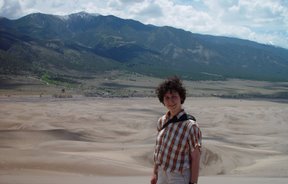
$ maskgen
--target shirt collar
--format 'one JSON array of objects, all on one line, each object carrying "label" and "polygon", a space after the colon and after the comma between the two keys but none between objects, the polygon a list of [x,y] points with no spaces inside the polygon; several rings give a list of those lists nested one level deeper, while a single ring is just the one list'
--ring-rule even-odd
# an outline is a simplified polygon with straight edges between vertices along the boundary
[{"label": "shirt collar", "polygon": [[[182,110],[176,115],[177,119],[179,119],[182,115],[186,113],[184,109],[180,109]],[[165,120],[167,121],[171,118],[172,118],[174,117],[170,117],[170,111],[168,111],[165,116]]]}]

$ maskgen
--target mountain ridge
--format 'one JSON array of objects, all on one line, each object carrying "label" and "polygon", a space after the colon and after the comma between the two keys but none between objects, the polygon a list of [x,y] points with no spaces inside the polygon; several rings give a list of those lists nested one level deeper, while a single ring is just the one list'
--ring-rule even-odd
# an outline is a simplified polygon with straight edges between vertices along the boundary
[{"label": "mountain ridge", "polygon": [[69,17],[37,13],[28,15],[16,20],[0,19],[1,26],[0,31],[0,60],[1,64],[0,73],[4,74],[15,73],[32,73],[40,76],[47,72],[55,74],[64,73],[73,75],[74,71],[89,73],[110,70],[125,70],[158,77],[164,77],[170,75],[178,75],[189,80],[222,80],[233,78],[255,80],[288,81],[288,50],[247,40],[218,36],[197,34],[187,31],[167,26],[159,27],[152,25],[146,25],[132,19],[122,19],[111,15],[105,16],[91,14],[84,12],[67,15]]}]

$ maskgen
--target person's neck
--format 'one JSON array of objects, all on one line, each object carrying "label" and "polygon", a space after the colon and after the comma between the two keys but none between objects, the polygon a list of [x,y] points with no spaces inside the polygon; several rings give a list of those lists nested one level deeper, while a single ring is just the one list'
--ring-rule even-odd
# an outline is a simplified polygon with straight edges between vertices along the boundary
[{"label": "person's neck", "polygon": [[183,110],[181,109],[177,110],[172,112],[173,111],[169,111],[170,115],[171,119],[172,118],[177,115]]}]

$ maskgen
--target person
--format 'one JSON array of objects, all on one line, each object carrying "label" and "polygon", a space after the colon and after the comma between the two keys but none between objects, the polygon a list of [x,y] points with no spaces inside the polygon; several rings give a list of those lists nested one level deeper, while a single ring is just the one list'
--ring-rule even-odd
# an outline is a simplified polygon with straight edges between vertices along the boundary
[{"label": "person", "polygon": [[[186,90],[184,86],[183,88],[182,81],[176,76],[167,79],[159,85],[156,91],[159,101],[169,110],[166,114],[159,118],[157,125],[158,134],[157,135],[154,156],[154,164],[153,173],[151,179],[151,184],[194,184],[198,182],[201,145],[201,141],[202,137],[200,129],[194,117],[186,113],[182,106],[186,98]],[[184,118],[182,117],[190,117],[190,119]]]}]

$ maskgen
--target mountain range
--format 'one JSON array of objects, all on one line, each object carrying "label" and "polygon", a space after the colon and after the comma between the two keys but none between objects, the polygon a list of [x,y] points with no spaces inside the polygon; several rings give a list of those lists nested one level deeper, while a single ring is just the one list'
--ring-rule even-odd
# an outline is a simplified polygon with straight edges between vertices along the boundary
[{"label": "mountain range", "polygon": [[178,75],[185,79],[192,80],[223,80],[232,78],[273,81],[288,81],[288,49],[258,43],[246,40],[226,37],[197,34],[180,29],[166,26],[160,27],[152,25],[146,25],[134,20],[121,19],[112,15],[106,16],[81,12],[64,16],[51,15],[39,13],[31,14],[15,20],[10,20],[4,17],[0,18],[0,74],[35,75],[40,77],[45,74],[54,75],[63,75],[72,77],[93,75],[103,71],[118,70],[133,72],[156,77],[163,77],[173,75]]}]

